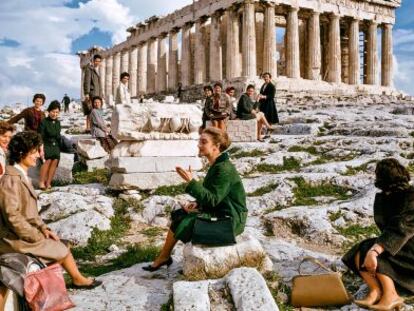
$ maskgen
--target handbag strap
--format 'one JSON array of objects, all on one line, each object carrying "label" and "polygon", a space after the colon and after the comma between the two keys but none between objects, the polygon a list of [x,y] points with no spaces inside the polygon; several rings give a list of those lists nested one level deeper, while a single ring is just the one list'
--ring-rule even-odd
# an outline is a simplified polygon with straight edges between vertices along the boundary
[{"label": "handbag strap", "polygon": [[334,272],[334,271],[323,264],[322,262],[315,258],[310,256],[306,257],[304,257],[299,265],[298,270],[299,275],[303,275],[301,269],[303,263],[307,262],[311,262],[318,266],[324,270],[331,273]]},{"label": "handbag strap", "polygon": [[30,257],[39,265],[41,269],[43,269],[47,267],[38,257],[31,253],[25,253],[26,256]]}]

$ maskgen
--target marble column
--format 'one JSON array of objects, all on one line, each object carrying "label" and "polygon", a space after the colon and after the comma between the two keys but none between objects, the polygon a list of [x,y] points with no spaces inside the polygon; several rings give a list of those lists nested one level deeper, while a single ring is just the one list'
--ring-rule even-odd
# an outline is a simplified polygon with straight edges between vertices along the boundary
[{"label": "marble column", "polygon": [[129,90],[132,97],[133,97],[137,96],[137,72],[138,66],[137,61],[138,63],[138,47],[136,46],[132,46],[130,50],[129,57],[129,67],[128,71],[130,75],[129,86]]},{"label": "marble column", "polygon": [[221,18],[222,12],[218,11],[211,16],[210,35],[210,42],[209,65],[209,75],[211,81],[217,81],[222,80],[223,76],[222,75],[222,45],[220,33],[221,27]]},{"label": "marble column", "polygon": [[169,32],[169,53],[168,62],[169,60],[168,69],[168,88],[170,91],[174,91],[177,89],[178,79],[178,31],[179,30],[175,29]]},{"label": "marble column", "polygon": [[321,80],[321,50],[320,27],[320,13],[315,11],[312,12],[308,22],[308,51],[307,74],[307,78],[311,80]]},{"label": "marble column", "polygon": [[392,32],[393,24],[384,24],[382,28],[382,56],[381,60],[382,64],[381,73],[381,85],[388,87],[393,87],[393,43]]},{"label": "marble column", "polygon": [[350,22],[349,29],[349,70],[348,74],[349,80],[349,84],[356,85],[360,83],[360,66],[359,43],[359,19],[354,19]]},{"label": "marble column", "polygon": [[109,101],[109,97],[113,92],[113,86],[112,82],[113,78],[113,55],[109,55],[106,59],[106,66],[105,85],[105,94],[107,98],[107,101]]},{"label": "marble column", "polygon": [[367,69],[366,76],[366,84],[374,85],[378,85],[378,63],[377,40],[377,31],[378,25],[375,21],[371,21],[368,28],[367,37],[367,62],[366,71]]},{"label": "marble column", "polygon": [[227,42],[227,46],[226,69],[226,77],[228,80],[237,77],[241,77],[241,68],[240,64],[241,60],[240,58],[239,35],[240,30],[239,23],[239,16],[236,8],[229,8],[227,11],[227,34],[226,38]]},{"label": "marble column", "polygon": [[[106,72],[106,58],[103,58],[99,68],[100,84],[101,82],[102,92],[103,96],[107,95],[106,94],[105,84],[106,78],[105,76]],[[102,97],[104,98],[106,97]]]},{"label": "marble column", "polygon": [[158,92],[162,92],[167,90],[167,39],[166,34],[162,34],[158,39],[158,52],[157,73],[157,80],[156,91]]},{"label": "marble column", "polygon": [[203,30],[205,19],[203,18],[196,21],[195,32],[195,45],[194,58],[195,56],[194,65],[194,84],[201,84],[206,82],[206,55],[204,38],[203,34]]},{"label": "marble column", "polygon": [[191,66],[192,62],[191,53],[191,31],[192,25],[193,24],[189,23],[185,25],[184,25],[182,29],[182,38],[181,61],[181,82],[183,87],[188,87],[191,83]]},{"label": "marble column", "polygon": [[138,52],[138,80],[137,95],[142,95],[146,93],[147,91],[147,61],[148,47],[147,42],[144,42],[139,45]]},{"label": "marble column", "polygon": [[121,52],[121,73],[126,72],[128,72],[129,68],[129,51],[130,50],[126,49]]},{"label": "marble column", "polygon": [[339,83],[341,82],[341,56],[340,33],[340,15],[332,14],[330,18],[329,31],[328,56],[328,73],[327,80],[328,82]]},{"label": "marble column", "polygon": [[255,22],[255,5],[253,1],[248,0],[244,2],[243,15],[243,20],[242,51],[242,75],[248,77],[254,77],[257,75],[256,68],[256,45]]},{"label": "marble column", "polygon": [[156,83],[157,76],[157,41],[155,38],[151,38],[148,40],[147,59],[147,93],[154,93],[156,90],[157,81]]},{"label": "marble column", "polygon": [[81,92],[81,99],[83,100],[85,96],[84,91],[84,81],[85,71],[85,67],[82,67],[81,65],[81,88],[80,86]]},{"label": "marble column", "polygon": [[296,7],[290,7],[287,18],[286,35],[286,73],[287,77],[292,78],[300,78],[300,60],[299,41],[299,37],[298,8]]},{"label": "marble column", "polygon": [[113,62],[112,87],[112,93],[115,97],[116,90],[120,82],[120,78],[121,62],[121,54],[120,52],[116,52],[114,56]]},{"label": "marble column", "polygon": [[275,5],[272,3],[265,4],[264,23],[264,33],[263,56],[263,71],[271,73],[272,76],[275,77],[277,76],[276,52],[276,36],[275,13]]}]

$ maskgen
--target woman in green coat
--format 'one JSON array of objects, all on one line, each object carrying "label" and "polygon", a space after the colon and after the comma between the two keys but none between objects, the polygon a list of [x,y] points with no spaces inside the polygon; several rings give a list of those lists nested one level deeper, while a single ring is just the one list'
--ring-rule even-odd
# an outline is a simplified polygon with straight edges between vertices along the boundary
[{"label": "woman in green coat", "polygon": [[[247,216],[246,199],[245,191],[240,177],[233,164],[230,162],[228,154],[224,151],[230,146],[230,141],[227,134],[219,129],[210,127],[203,131],[200,137],[198,147],[200,156],[204,156],[209,160],[210,167],[203,182],[197,181],[192,176],[191,168],[187,171],[178,166],[176,169],[178,174],[188,183],[186,187],[186,192],[195,198],[196,202],[190,202],[184,205],[182,209],[172,213],[172,223],[163,248],[160,254],[152,264],[142,268],[147,271],[155,271],[166,264],[168,266],[172,264],[171,253],[177,241],[180,240],[185,243],[190,242],[192,238],[194,225],[196,218],[202,214],[202,216],[222,218],[225,217],[231,217],[234,235],[236,236],[240,234],[244,231]],[[173,217],[178,214],[180,217]]]},{"label": "woman in green coat", "polygon": [[51,187],[51,183],[55,174],[60,159],[61,129],[60,121],[58,119],[61,107],[59,102],[56,100],[52,101],[48,108],[48,117],[43,119],[39,127],[38,131],[41,136],[44,143],[44,153],[45,161],[40,170],[39,187],[41,189],[46,189]]}]

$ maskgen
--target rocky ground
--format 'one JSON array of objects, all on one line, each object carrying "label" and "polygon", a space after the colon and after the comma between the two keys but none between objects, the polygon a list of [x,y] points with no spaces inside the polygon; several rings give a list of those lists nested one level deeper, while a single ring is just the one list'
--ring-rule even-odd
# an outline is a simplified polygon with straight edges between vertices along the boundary
[{"label": "rocky ground", "polygon": [[[179,203],[187,198],[182,186],[162,187],[149,192],[128,191],[120,192],[107,188],[108,178],[106,170],[74,173],[75,184],[61,186],[40,194],[43,217],[61,236],[74,244],[74,254],[85,273],[100,277],[104,285],[91,291],[71,291],[71,296],[77,305],[76,310],[168,310],[197,310],[276,310],[275,301],[280,310],[294,310],[289,301],[291,280],[297,273],[302,257],[312,256],[322,260],[333,269],[344,272],[344,282],[351,293],[361,296],[365,290],[358,278],[348,273],[340,260],[341,255],[356,241],[378,234],[373,219],[372,204],[377,189],[373,185],[375,162],[386,157],[395,157],[414,172],[414,102],[378,97],[362,97],[358,99],[288,99],[278,105],[281,123],[265,143],[234,143],[229,151],[233,162],[241,175],[248,197],[249,216],[245,235],[247,240],[259,241],[264,251],[263,258],[272,260],[262,271],[266,284],[255,269],[245,268],[218,275],[217,278],[188,283],[184,253],[189,251],[180,243],[173,254],[174,262],[171,267],[150,274],[140,268],[152,260],[161,246],[167,231],[169,213],[179,207]],[[62,116],[65,130],[76,138],[84,121],[79,112]],[[351,304],[341,310],[358,310],[357,306]],[[409,300],[404,310],[414,310],[413,305]],[[310,264],[304,269],[310,272],[314,270]]]}]

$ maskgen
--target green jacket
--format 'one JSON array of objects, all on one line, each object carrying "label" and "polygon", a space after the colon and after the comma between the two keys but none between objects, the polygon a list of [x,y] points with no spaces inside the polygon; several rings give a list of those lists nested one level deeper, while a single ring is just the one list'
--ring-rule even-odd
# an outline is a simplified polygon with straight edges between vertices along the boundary
[{"label": "green jacket", "polygon": [[234,234],[239,236],[244,230],[247,216],[246,199],[246,194],[240,177],[234,166],[230,161],[227,153],[223,153],[218,157],[213,165],[209,169],[203,182],[194,180],[190,181],[186,188],[186,192],[195,198],[202,213],[206,213],[212,216],[217,217],[231,216],[233,221]]}]

